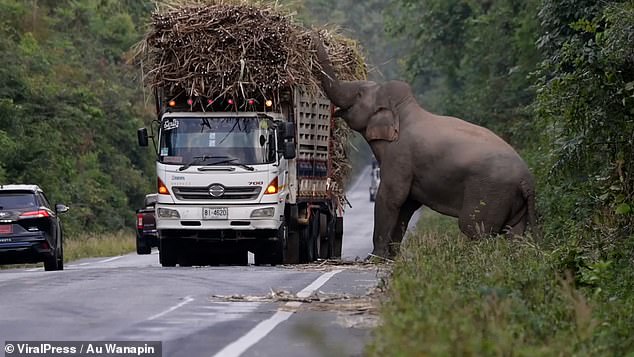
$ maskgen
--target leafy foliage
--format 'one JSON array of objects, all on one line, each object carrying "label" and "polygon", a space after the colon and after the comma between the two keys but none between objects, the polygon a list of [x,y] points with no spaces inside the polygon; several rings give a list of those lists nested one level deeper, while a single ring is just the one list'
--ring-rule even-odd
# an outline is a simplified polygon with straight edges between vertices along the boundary
[{"label": "leafy foliage", "polygon": [[492,128],[507,137],[515,133],[521,133],[530,116],[526,108],[532,101],[534,94],[527,76],[533,70],[539,59],[537,50],[533,45],[537,37],[535,15],[538,1],[502,0],[493,1],[445,0],[431,0],[417,1],[401,0],[391,12],[390,30],[393,34],[409,39],[411,43],[403,61],[404,68],[410,81],[421,96],[422,103],[434,111],[463,118]]},{"label": "leafy foliage", "polygon": [[3,148],[0,158],[0,178],[3,183],[35,183],[44,188],[53,202],[64,202],[73,208],[65,218],[67,231],[72,235],[81,231],[115,230],[132,225],[133,210],[151,186],[150,156],[138,150],[133,133],[146,116],[140,90],[134,69],[125,65],[125,53],[139,36],[136,22],[145,16],[145,8],[138,3],[109,0],[67,1],[34,1],[0,0],[0,50],[4,55],[0,57],[0,142]]}]

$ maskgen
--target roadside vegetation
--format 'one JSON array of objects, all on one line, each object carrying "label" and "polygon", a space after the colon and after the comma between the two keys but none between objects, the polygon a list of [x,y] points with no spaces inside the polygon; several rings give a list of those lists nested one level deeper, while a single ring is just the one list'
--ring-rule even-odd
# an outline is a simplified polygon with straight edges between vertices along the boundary
[{"label": "roadside vegetation", "polygon": [[380,356],[469,356],[570,356],[625,355],[634,350],[634,342],[631,338],[633,296],[619,285],[632,287],[633,280],[626,269],[614,269],[605,263],[581,270],[579,279],[560,265],[569,253],[564,249],[542,249],[530,238],[507,239],[495,238],[471,241],[461,235],[454,220],[426,210],[419,224],[418,231],[407,237],[402,256],[395,264],[381,311],[382,325],[374,332],[375,338],[368,348],[369,355]]},{"label": "roadside vegetation", "polygon": [[114,233],[98,234],[88,234],[82,235],[68,239],[64,242],[65,261],[72,261],[85,258],[94,257],[107,257],[127,254],[135,250],[135,232],[131,230],[123,230]]}]

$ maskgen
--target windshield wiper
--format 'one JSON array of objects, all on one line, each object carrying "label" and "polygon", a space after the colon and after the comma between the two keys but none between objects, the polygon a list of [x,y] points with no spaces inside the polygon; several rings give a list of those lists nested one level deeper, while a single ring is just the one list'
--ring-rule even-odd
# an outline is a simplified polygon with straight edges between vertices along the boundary
[{"label": "windshield wiper", "polygon": [[215,158],[227,158],[227,156],[212,156],[205,155],[201,156],[197,156],[193,157],[193,160],[182,166],[177,170],[182,171],[187,169],[193,165],[199,164],[207,160]]},{"label": "windshield wiper", "polygon": [[241,167],[245,169],[251,171],[255,171],[254,167],[244,164],[245,163],[235,162],[239,159],[235,158],[231,158],[233,159],[230,159],[214,162],[207,165],[213,165],[228,164]]}]

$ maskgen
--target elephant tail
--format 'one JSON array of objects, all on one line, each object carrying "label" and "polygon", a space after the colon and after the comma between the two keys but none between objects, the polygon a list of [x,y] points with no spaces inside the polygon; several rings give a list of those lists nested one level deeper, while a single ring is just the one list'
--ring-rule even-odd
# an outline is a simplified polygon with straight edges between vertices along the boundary
[{"label": "elephant tail", "polygon": [[531,231],[537,240],[541,240],[542,236],[542,233],[538,224],[538,218],[536,208],[536,198],[533,180],[532,181],[532,177],[530,180],[523,180],[520,185],[521,187],[521,191],[527,205],[528,222],[531,227]]}]

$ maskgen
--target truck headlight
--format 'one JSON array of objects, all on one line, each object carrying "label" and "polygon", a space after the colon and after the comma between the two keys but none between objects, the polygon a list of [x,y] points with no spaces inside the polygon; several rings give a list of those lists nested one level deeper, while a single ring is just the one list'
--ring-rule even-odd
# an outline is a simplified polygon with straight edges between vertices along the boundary
[{"label": "truck headlight", "polygon": [[268,208],[264,208],[253,210],[250,216],[252,218],[256,218],[273,217],[275,213],[275,208],[273,207],[266,207]]},{"label": "truck headlight", "polygon": [[160,218],[171,219],[180,219],[180,216],[177,210],[170,209],[166,208],[158,208],[157,213]]}]

